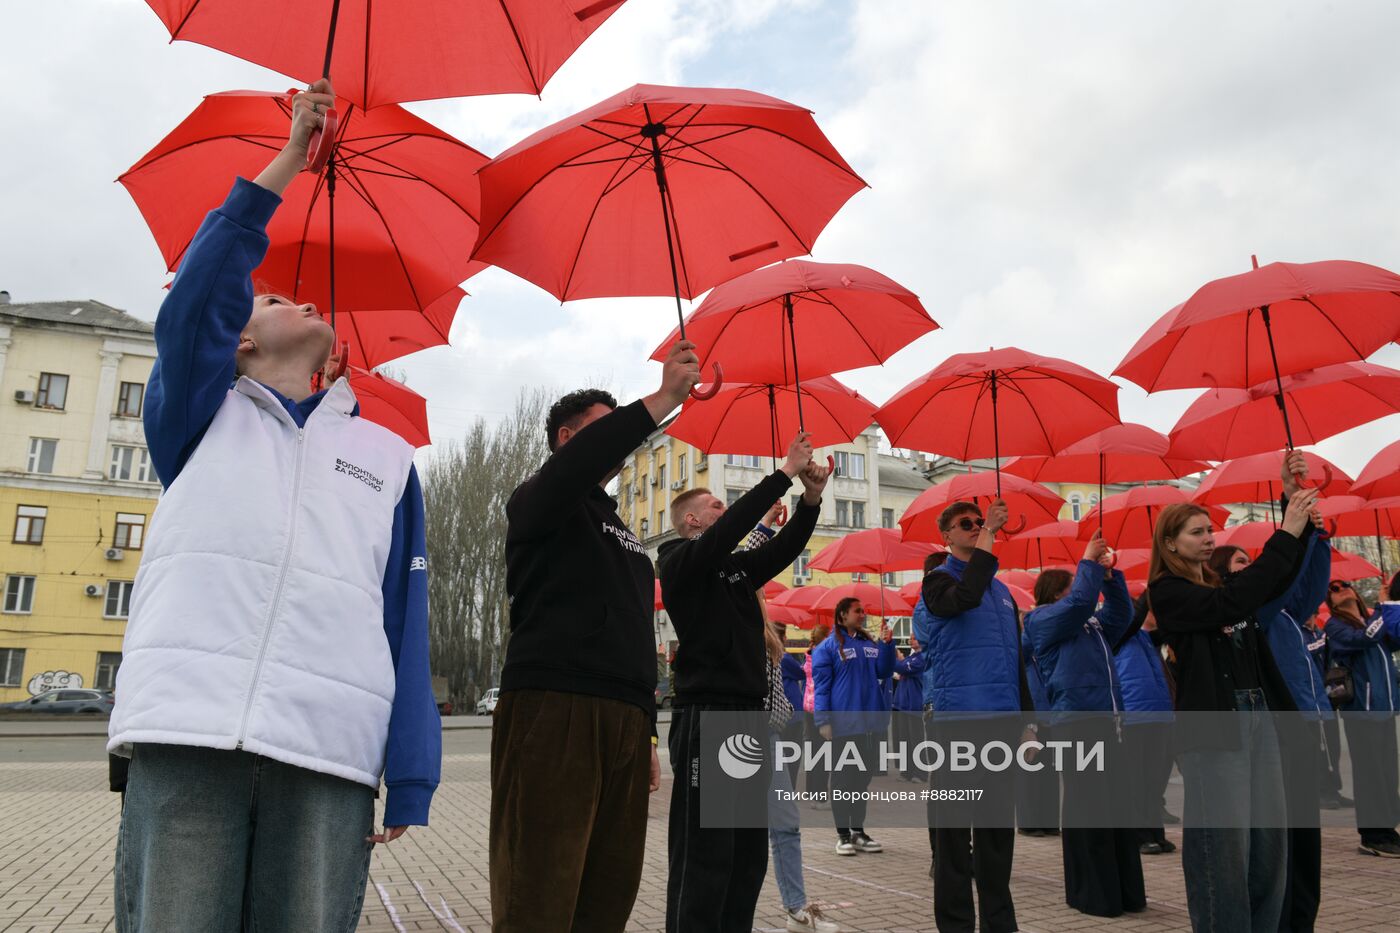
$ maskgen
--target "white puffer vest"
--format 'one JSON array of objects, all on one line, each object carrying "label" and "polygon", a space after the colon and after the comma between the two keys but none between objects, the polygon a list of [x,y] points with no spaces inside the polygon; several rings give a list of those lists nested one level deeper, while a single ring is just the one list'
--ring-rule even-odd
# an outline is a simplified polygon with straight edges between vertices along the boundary
[{"label": "white puffer vest", "polygon": [[108,750],[144,742],[243,750],[377,787],[382,771],[396,676],[384,630],[382,587],[396,507],[405,487],[414,454],[411,445],[379,425],[351,416],[356,398],[343,378],[328,391],[301,429],[268,390],[244,376],[233,386],[186,466],[160,499],[136,581],[109,731]]}]

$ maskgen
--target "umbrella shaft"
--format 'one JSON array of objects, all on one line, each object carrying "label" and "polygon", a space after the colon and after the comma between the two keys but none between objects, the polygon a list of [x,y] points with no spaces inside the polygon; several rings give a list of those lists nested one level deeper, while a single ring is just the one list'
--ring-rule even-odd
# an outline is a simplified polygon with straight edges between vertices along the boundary
[{"label": "umbrella shaft", "polygon": [[[669,261],[679,327],[679,334],[681,341],[686,339],[684,316],[681,299],[676,254],[672,230],[672,220],[668,197],[665,172],[659,140],[660,132],[650,134],[654,173],[658,186]],[[646,114],[650,122],[649,109]]]},{"label": "umbrella shaft", "polygon": [[336,322],[335,265],[335,214],[334,210],[336,177],[334,162],[330,161],[327,167],[327,195],[328,215],[329,297],[330,323],[334,335]]},{"label": "umbrella shaft", "polygon": [[1266,333],[1277,389],[1276,400],[1282,416],[1285,430],[1287,449],[1292,450],[1294,446],[1291,434],[1291,428],[1286,407],[1285,397],[1272,334],[1269,307],[1265,305],[1259,308]]},{"label": "umbrella shaft", "polygon": [[340,5],[340,0],[333,0],[322,73],[323,77],[329,78]]},{"label": "umbrella shaft", "polygon": [[1001,490],[999,462],[1000,458],[999,449],[999,431],[997,406],[998,392],[996,372],[994,369],[990,375],[990,392],[992,404],[994,440],[994,468],[996,476],[996,485],[997,497],[1001,498]]},{"label": "umbrella shaft", "polygon": [[799,420],[799,431],[805,431],[805,421],[802,411],[800,376],[798,371],[797,348],[795,333],[794,315],[791,294],[784,294],[784,305],[786,312],[793,362],[794,389],[796,397],[797,412]]}]

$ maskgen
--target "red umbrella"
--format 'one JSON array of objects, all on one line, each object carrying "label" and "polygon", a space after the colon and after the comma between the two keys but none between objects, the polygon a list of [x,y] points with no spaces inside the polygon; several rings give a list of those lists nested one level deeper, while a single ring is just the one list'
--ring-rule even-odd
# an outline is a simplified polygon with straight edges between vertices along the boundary
[{"label": "red umbrella", "polygon": [[1369,500],[1350,495],[1331,497],[1319,501],[1319,511],[1326,522],[1328,531],[1333,536],[1357,537],[1374,536],[1381,563],[1381,576],[1386,576],[1384,538],[1400,538],[1400,496],[1395,496]]},{"label": "red umbrella", "polygon": [[910,605],[915,607],[922,594],[923,579],[909,582],[899,587],[896,591],[900,597]]},{"label": "red umbrella", "polygon": [[[696,311],[686,317],[686,336],[696,344],[702,367],[712,359],[721,363],[727,378],[757,383],[798,384],[798,360],[805,379],[882,363],[907,344],[938,327],[914,294],[887,277],[863,266],[795,260],[752,271],[715,287]],[[680,334],[677,328],[655,350],[651,358],[662,362]],[[801,423],[801,398],[797,408]]]},{"label": "red umbrella", "polygon": [[768,616],[771,621],[806,629],[812,628],[816,621],[816,614],[810,611],[788,606],[778,605],[770,601],[767,607]]},{"label": "red umbrella", "polygon": [[776,605],[805,610],[812,611],[816,603],[828,592],[830,588],[817,584],[810,584],[790,589],[768,600],[770,607]]},{"label": "red umbrella", "polygon": [[402,383],[378,373],[351,367],[348,372],[351,387],[359,404],[361,416],[387,428],[417,447],[427,446],[432,443],[429,434],[425,399]]},{"label": "red umbrella", "polygon": [[1257,384],[1248,389],[1223,388],[1207,391],[1185,411],[1171,431],[1170,455],[1225,460],[1278,449],[1278,402],[1281,383],[1294,445],[1312,444],[1349,429],[1400,411],[1400,371],[1364,362],[1342,363]]},{"label": "red umbrella", "polygon": [[[467,257],[477,229],[479,191],[474,172],[486,161],[482,154],[403,109],[389,105],[367,113],[347,105],[326,176],[303,174],[293,180],[267,230],[271,245],[253,279],[298,301],[310,301],[331,312],[348,311],[396,309],[426,312],[436,301],[482,267]],[[120,178],[150,226],[169,269],[174,271],[209,208],[221,202],[232,176],[254,177],[286,140],[290,110],[288,96],[247,90],[210,95],[173,131]]]},{"label": "red umbrella", "polygon": [[761,590],[765,598],[770,600],[789,590],[790,588],[776,580],[771,580],[764,584]]},{"label": "red umbrella", "polygon": [[898,595],[897,591],[891,588],[864,583],[850,583],[835,587],[826,592],[814,606],[815,611],[820,614],[833,614],[838,603],[844,598],[855,598],[860,600],[868,613],[884,617],[912,615],[913,607]]},{"label": "red umbrella", "polygon": [[1127,585],[1130,597],[1136,600],[1146,591],[1149,582],[1145,579],[1127,580]]},{"label": "red umbrella", "polygon": [[1355,495],[1370,498],[1378,498],[1400,496],[1400,440],[1380,450],[1365,466],[1350,490]]},{"label": "red umbrella", "polygon": [[826,546],[813,557],[809,564],[811,568],[831,573],[852,572],[880,574],[921,569],[928,554],[944,549],[939,545],[923,542],[905,542],[897,529],[876,528],[849,534]]},{"label": "red umbrella", "polygon": [[173,37],[215,48],[306,82],[330,74],[341,94],[362,107],[416,100],[514,92],[536,94],[585,39],[622,5],[622,0],[424,0],[376,6],[372,0],[147,0]]},{"label": "red umbrella", "polygon": [[1332,553],[1331,564],[1331,574],[1334,579],[1357,580],[1376,576],[1384,581],[1385,575],[1381,569],[1358,555],[1334,549]]},{"label": "red umbrella", "polygon": [[998,484],[996,474],[986,472],[974,474],[962,474],[939,483],[922,492],[909,506],[899,521],[905,540],[937,541],[943,535],[937,526],[937,520],[943,509],[954,502],[965,501],[986,503],[999,496],[1005,499],[1011,515],[1021,515],[1023,528],[1026,523],[1036,526],[1057,521],[1059,511],[1064,505],[1063,499],[1044,487],[1015,476],[1002,476]]},{"label": "red umbrella", "polygon": [[1075,520],[1060,520],[1026,530],[996,543],[994,550],[999,566],[1006,568],[1042,568],[1057,564],[1075,564],[1083,556],[1084,544],[1077,540],[1078,524]]},{"label": "red umbrella", "polygon": [[1036,603],[1032,591],[1027,590],[1019,586],[1007,584],[1007,587],[1018,609],[1025,612],[1035,608]]},{"label": "red umbrella", "polygon": [[659,579],[654,582],[654,611],[661,611],[665,609],[664,603],[662,597],[661,585]]},{"label": "red umbrella", "polygon": [[1032,592],[1039,575],[1023,570],[1009,570],[1000,572],[996,575],[1002,582],[1009,586],[1014,586]]},{"label": "red umbrella", "polygon": [[[1191,501],[1185,492],[1173,486],[1140,486],[1104,499],[1079,522],[1079,539],[1089,540],[1101,528],[1105,538],[1115,548],[1150,547],[1153,539],[1153,529],[1162,509],[1169,505]],[[1204,506],[1209,512],[1213,527],[1222,528],[1229,517],[1229,510],[1216,506]]]},{"label": "red umbrella", "polygon": [[1216,546],[1232,545],[1256,554],[1277,530],[1276,524],[1266,521],[1252,521],[1217,529],[1213,535]]},{"label": "red umbrella", "polygon": [[977,353],[957,354],[902,389],[876,413],[876,420],[884,428],[891,445],[937,453],[965,460],[993,456],[996,461],[999,492],[1001,455],[1051,455],[1090,434],[1119,422],[1115,384],[1076,364],[1011,348]]},{"label": "red umbrella", "polygon": [[[1211,470],[1191,497],[1194,502],[1205,504],[1247,503],[1274,503],[1282,493],[1281,467],[1285,452],[1277,450],[1225,462]],[[1303,452],[1309,475],[1318,478],[1324,495],[1330,496],[1347,494],[1351,484],[1350,477],[1325,459],[1311,452]]]},{"label": "red umbrella", "polygon": [[1022,456],[1008,461],[1003,468],[1004,472],[1039,482],[1086,482],[1097,477],[1101,486],[1107,483],[1143,482],[1178,478],[1208,469],[1210,465],[1199,460],[1168,456],[1169,437],[1146,426],[1132,423],[1123,423],[1109,426],[1074,443],[1052,456]]},{"label": "red umbrella", "polygon": [[1132,580],[1146,580],[1150,564],[1151,548],[1126,548],[1116,552],[1115,568],[1124,573],[1125,578]]},{"label": "red umbrella", "polygon": [[[348,364],[364,368],[371,368],[429,347],[447,345],[453,320],[466,293],[459,288],[453,288],[422,312],[407,310],[365,310],[341,312],[341,333],[348,348]],[[321,315],[329,320],[331,314],[326,309]]]},{"label": "red umbrella", "polygon": [[[706,452],[776,456],[798,430],[796,391],[792,386],[756,385],[728,383],[703,406],[692,399],[687,401],[679,414],[666,429],[667,433]],[[822,447],[851,441],[872,423],[875,405],[857,392],[829,376],[804,381],[803,390],[808,402],[806,429],[810,432],[813,447]]]}]

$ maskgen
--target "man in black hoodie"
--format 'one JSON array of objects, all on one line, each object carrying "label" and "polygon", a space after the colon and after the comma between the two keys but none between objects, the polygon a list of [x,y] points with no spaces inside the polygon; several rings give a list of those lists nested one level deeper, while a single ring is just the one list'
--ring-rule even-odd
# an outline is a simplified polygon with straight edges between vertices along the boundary
[{"label": "man in black hoodie", "polygon": [[690,342],[680,341],[665,360],[661,387],[656,392],[620,409],[609,394],[592,389],[569,394],[552,407],[546,427],[551,456],[540,469],[517,488],[507,504],[506,563],[511,629],[493,726],[491,759],[490,876],[493,929],[497,933],[566,933],[571,930],[623,930],[641,882],[649,792],[659,788],[660,774],[655,745],[654,573],[644,547],[616,515],[616,502],[603,490],[625,459],[685,397],[698,380],[698,359]]},{"label": "man in black hoodie", "polygon": [[[667,933],[711,933],[752,929],[754,911],[767,869],[767,831],[759,829],[700,827],[699,761],[701,712],[708,710],[760,710],[768,693],[767,658],[763,632],[764,618],[756,592],[800,555],[816,525],[829,470],[812,462],[813,449],[805,432],[793,441],[784,464],[728,508],[707,490],[692,490],[673,501],[671,519],[681,539],[663,543],[658,558],[662,597],[679,639],[674,666],[676,700],[667,743],[674,775],[668,831]],[[805,487],[801,500],[784,529],[765,544],[735,554],[735,550],[775,501],[781,500],[797,476]]]}]

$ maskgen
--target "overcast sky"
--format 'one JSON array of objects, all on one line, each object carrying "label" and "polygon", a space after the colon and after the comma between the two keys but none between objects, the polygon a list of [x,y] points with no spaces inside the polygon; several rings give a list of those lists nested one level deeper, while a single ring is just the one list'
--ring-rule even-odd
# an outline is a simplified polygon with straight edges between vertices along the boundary
[{"label": "overcast sky", "polygon": [[[879,367],[842,376],[877,403],[952,353],[1008,344],[1070,359],[1108,374],[1147,325],[1208,280],[1246,270],[1250,261],[1352,259],[1400,270],[1400,90],[1393,53],[1400,8],[1393,0],[1131,3],[1030,0],[992,4],[919,0],[629,0],[555,76],[540,99],[514,95],[408,105],[416,112],[491,156],[538,128],[639,82],[748,88],[805,105],[871,188],[852,199],[816,243],[815,259],[869,264],[915,291],[942,327]],[[0,10],[0,112],[6,132],[0,151],[0,285],[18,301],[94,298],[153,319],[167,278],[154,242],[117,177],[185,116],[204,94],[233,88],[286,89],[289,79],[200,46],[170,42],[159,20],[141,0],[6,0]],[[397,364],[430,400],[433,433],[440,442],[460,435],[474,417],[502,414],[523,385],[571,388],[601,380],[626,400],[653,389],[660,369],[645,357],[675,322],[669,299],[595,300],[563,305],[533,286],[494,268],[472,279],[448,347],[421,352]],[[1400,436],[1398,415],[1318,446],[1353,476],[1378,448]],[[1195,392],[1146,394],[1124,383],[1122,417],[1168,430]],[[1391,345],[1372,360],[1400,367],[1400,348]]]}]

